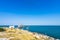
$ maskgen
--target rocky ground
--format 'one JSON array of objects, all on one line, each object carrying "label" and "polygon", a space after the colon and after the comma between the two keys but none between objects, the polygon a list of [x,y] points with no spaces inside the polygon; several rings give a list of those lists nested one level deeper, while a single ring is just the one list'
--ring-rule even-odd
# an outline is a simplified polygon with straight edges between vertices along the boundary
[{"label": "rocky ground", "polygon": [[14,29],[6,28],[5,31],[1,32],[0,33],[0,39],[11,40],[58,40],[60,39],[55,39],[51,37],[41,34],[33,33],[26,30]]}]

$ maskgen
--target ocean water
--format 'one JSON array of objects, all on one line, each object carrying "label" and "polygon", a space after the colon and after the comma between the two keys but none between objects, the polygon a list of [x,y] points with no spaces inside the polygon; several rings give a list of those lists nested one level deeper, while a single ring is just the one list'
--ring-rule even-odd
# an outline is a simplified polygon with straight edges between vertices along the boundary
[{"label": "ocean water", "polygon": [[[37,32],[43,34],[56,38],[60,39],[60,26],[40,26],[37,25],[33,26],[27,26],[23,29],[33,32]],[[28,27],[28,28],[27,29],[27,27]]]},{"label": "ocean water", "polygon": [[[26,30],[33,32],[35,32],[47,35],[55,38],[60,39],[60,26],[46,26],[34,25],[29,25],[25,26],[21,29]],[[0,26],[1,27],[10,27],[8,26]],[[15,28],[17,27],[19,26],[15,26]]]}]

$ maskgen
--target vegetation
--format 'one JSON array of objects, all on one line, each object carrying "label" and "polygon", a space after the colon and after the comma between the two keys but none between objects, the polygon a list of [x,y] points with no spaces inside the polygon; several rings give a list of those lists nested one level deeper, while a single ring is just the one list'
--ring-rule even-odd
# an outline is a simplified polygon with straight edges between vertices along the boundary
[{"label": "vegetation", "polygon": [[1,29],[0,27],[0,32],[2,32],[6,30],[2,28]]}]

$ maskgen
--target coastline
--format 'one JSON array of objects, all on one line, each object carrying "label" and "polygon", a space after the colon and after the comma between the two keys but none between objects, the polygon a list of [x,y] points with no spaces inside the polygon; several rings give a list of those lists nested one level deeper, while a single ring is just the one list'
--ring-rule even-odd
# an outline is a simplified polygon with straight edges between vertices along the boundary
[{"label": "coastline", "polygon": [[[50,27],[50,26],[49,27],[48,26],[46,27],[46,26],[32,26],[32,25],[31,26],[25,26],[23,29],[23,30],[27,30],[31,32],[33,32],[33,33],[36,32],[37,33],[43,34],[48,36],[53,37],[57,39],[60,39],[59,37],[59,34],[60,32],[58,31],[60,27],[59,26],[57,27],[57,26]],[[29,29],[26,29],[26,27],[29,27]],[[7,28],[9,28],[8,25]],[[15,28],[17,28],[17,26]],[[53,34],[52,32],[54,32]],[[47,29],[47,28],[49,28]],[[51,28],[53,28],[51,29]],[[52,30],[53,29],[53,31]],[[4,27],[5,28],[5,27]],[[56,27],[56,28],[55,27]],[[59,28],[58,27],[59,27]],[[52,31],[52,32],[51,31]],[[57,32],[56,32],[57,31]],[[58,32],[58,33],[57,32]],[[57,33],[57,34],[56,34]]]}]

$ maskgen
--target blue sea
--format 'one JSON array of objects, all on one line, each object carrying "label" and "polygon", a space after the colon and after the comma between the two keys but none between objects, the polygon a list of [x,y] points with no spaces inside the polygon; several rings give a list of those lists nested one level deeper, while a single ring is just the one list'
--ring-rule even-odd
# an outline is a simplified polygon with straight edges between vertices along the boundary
[{"label": "blue sea", "polygon": [[[60,39],[60,26],[45,26],[35,25],[31,26],[33,25],[30,26],[27,26],[23,29],[33,32],[35,32],[43,34],[56,38]],[[28,27],[28,29],[26,28]]]},{"label": "blue sea", "polygon": [[[56,38],[60,39],[60,26],[48,26],[44,25],[46,26],[41,25],[43,26],[39,25],[25,25],[23,28],[23,30],[27,30],[33,32],[35,32],[43,34]],[[4,27],[2,26],[0,26],[0,27]],[[4,26],[7,27],[9,26]],[[17,27],[19,26],[14,26]]]}]

